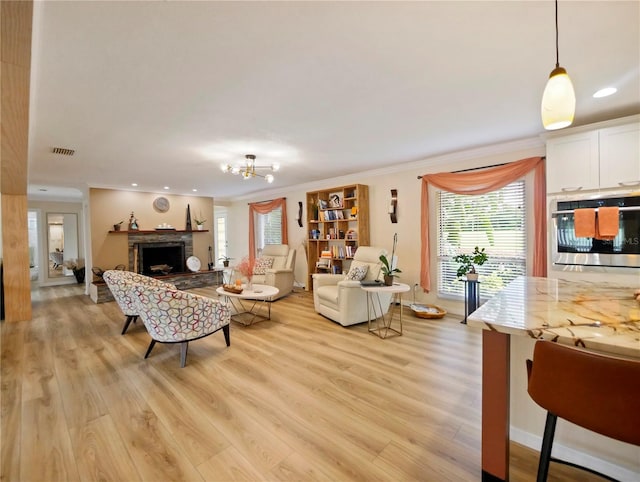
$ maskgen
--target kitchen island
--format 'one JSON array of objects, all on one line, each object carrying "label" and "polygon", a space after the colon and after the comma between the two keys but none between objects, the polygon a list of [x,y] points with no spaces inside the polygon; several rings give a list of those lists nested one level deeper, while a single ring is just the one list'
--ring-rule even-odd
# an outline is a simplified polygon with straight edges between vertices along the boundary
[{"label": "kitchen island", "polygon": [[468,317],[468,326],[483,329],[482,435],[482,480],[508,480],[509,468],[509,424],[510,335],[514,335],[538,339],[546,339],[595,351],[640,359],[640,306],[633,297],[634,287],[603,283],[567,281],[547,278],[519,277]]}]

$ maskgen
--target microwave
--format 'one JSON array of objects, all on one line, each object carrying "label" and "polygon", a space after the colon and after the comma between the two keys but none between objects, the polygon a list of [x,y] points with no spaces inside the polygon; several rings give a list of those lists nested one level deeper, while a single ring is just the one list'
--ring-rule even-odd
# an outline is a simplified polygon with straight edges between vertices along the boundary
[{"label": "microwave", "polygon": [[[559,198],[551,203],[552,264],[562,266],[590,266],[636,268],[640,268],[640,192],[635,194],[602,197],[598,196],[571,199]],[[619,219],[618,232],[613,240],[605,240],[575,236],[574,213],[576,209],[591,208],[608,207],[616,205],[619,209]]]}]

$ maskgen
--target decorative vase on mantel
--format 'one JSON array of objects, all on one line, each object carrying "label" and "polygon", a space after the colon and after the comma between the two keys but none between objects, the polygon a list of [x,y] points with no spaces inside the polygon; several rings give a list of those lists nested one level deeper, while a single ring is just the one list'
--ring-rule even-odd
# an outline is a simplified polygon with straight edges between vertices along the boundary
[{"label": "decorative vase on mantel", "polygon": [[185,229],[187,231],[191,231],[192,229],[192,225],[190,209],[190,205],[188,203],[187,208],[186,216]]}]

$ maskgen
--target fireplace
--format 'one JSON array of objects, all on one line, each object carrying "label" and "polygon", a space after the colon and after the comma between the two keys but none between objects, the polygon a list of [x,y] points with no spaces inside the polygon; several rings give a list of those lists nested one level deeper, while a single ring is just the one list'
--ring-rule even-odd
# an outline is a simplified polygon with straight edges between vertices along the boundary
[{"label": "fireplace", "polygon": [[148,243],[137,243],[134,248],[137,253],[137,271],[142,274],[147,275],[155,275],[162,273],[156,270],[151,269],[152,266],[167,265],[171,268],[171,273],[181,273],[185,271],[185,242],[150,242]]}]

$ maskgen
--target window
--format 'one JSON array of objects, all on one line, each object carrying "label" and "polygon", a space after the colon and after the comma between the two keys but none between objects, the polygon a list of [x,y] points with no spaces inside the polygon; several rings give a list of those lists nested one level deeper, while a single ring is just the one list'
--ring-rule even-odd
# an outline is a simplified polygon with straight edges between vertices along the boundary
[{"label": "window", "polygon": [[272,244],[283,244],[282,239],[282,208],[278,207],[266,214],[255,213],[254,217],[255,229],[255,245],[259,255],[264,246]]},{"label": "window", "polygon": [[486,249],[489,259],[483,266],[475,268],[480,275],[481,287],[481,296],[489,298],[516,277],[525,274],[526,264],[525,199],[524,179],[510,184],[501,189],[482,195],[460,195],[444,191],[437,192],[438,207],[438,294],[448,296],[464,296],[464,283],[456,278],[457,264],[452,259],[458,254],[471,253],[475,246]]}]

